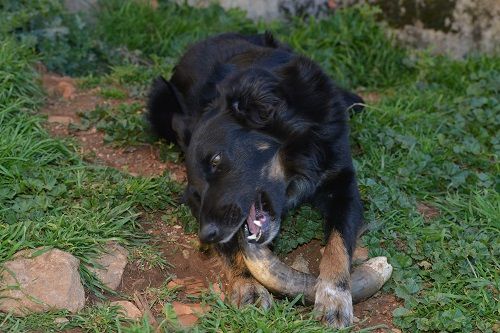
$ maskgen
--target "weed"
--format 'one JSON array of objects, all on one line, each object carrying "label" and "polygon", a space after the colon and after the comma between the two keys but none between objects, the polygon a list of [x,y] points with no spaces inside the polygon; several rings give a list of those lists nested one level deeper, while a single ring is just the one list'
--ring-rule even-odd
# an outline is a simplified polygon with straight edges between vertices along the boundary
[{"label": "weed", "polygon": [[123,325],[130,325],[131,320],[126,319],[120,314],[123,310],[118,306],[111,306],[104,304],[100,304],[93,307],[86,308],[79,314],[71,316],[71,327],[78,327],[82,329],[86,332],[104,333],[113,332],[118,332]]},{"label": "weed", "polygon": [[381,25],[375,19],[378,12],[374,7],[358,6],[345,9],[338,13],[321,19],[313,19],[294,18],[289,26],[284,27],[278,30],[279,36],[296,50],[305,54],[321,64],[324,69],[342,86],[353,88],[361,86],[374,88],[387,87],[413,76],[414,68],[408,60],[407,52],[400,47],[391,39],[387,37],[387,33]]},{"label": "weed", "polygon": [[181,204],[176,206],[173,210],[162,216],[162,220],[169,225],[182,225],[184,232],[189,234],[198,232],[198,223],[192,214],[188,206],[184,204]]},{"label": "weed", "polygon": [[162,269],[171,268],[174,266],[166,261],[161,252],[157,247],[145,244],[146,245],[139,246],[133,249],[129,258],[138,265],[139,269],[143,270],[157,268]]},{"label": "weed", "polygon": [[179,147],[172,143],[168,143],[170,144],[164,144],[160,145],[160,156],[161,160],[176,163],[181,163],[183,160],[183,156],[181,151]]},{"label": "weed", "polygon": [[274,251],[279,254],[283,255],[291,251],[300,245],[305,244],[314,239],[323,240],[323,227],[321,215],[309,206],[301,206],[296,212],[292,212],[289,216],[283,223],[279,237],[275,243]]},{"label": "weed", "polygon": [[80,14],[71,14],[65,11],[61,1],[55,0],[24,1],[6,0],[0,6],[0,32],[13,34],[19,39],[37,49],[40,53],[46,66],[49,70],[72,75],[80,75],[86,73],[104,73],[110,64],[119,59],[116,52],[100,41],[87,19]]},{"label": "weed", "polygon": [[181,287],[168,287],[168,283],[173,279],[171,277],[167,277],[160,287],[154,288],[148,288],[146,292],[148,300],[150,300],[150,306],[153,307],[157,303],[165,304],[166,303],[170,303],[175,300]]},{"label": "weed", "polygon": [[72,124],[71,128],[75,130],[79,130],[83,131],[88,130],[92,127],[105,132],[104,141],[108,143],[113,143],[117,145],[135,145],[143,143],[151,143],[153,140],[152,136],[148,134],[147,125],[143,115],[143,106],[137,102],[129,103],[125,103],[121,104],[117,107],[99,105],[93,110],[89,112],[83,112],[79,114],[81,120],[81,124]]},{"label": "weed", "polygon": [[101,89],[100,94],[103,97],[109,99],[117,99],[122,100],[127,98],[127,94],[122,90],[118,88],[114,87],[105,87]]}]

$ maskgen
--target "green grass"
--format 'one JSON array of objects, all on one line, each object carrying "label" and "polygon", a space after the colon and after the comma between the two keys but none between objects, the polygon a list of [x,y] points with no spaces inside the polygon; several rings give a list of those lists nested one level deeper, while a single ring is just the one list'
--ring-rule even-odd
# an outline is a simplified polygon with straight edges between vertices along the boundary
[{"label": "green grass", "polygon": [[144,109],[143,105],[136,102],[124,103],[114,107],[106,105],[99,105],[93,110],[80,113],[81,123],[77,124],[72,124],[70,128],[74,130],[82,131],[86,131],[93,127],[105,133],[104,142],[109,143],[113,143],[117,145],[135,145],[154,142],[154,138],[148,133],[147,124],[143,114]]},{"label": "green grass", "polygon": [[[80,259],[83,280],[88,289],[101,296],[102,285],[85,269],[84,265],[92,265],[96,256],[102,252],[102,246],[111,241],[116,241],[128,247],[143,246],[147,236],[138,227],[138,217],[141,210],[155,210],[173,205],[173,198],[178,195],[179,187],[165,178],[132,178],[114,170],[84,164],[69,143],[51,138],[42,127],[42,118],[34,114],[42,101],[42,93],[37,82],[37,75],[31,65],[34,58],[30,50],[7,38],[2,37],[0,44],[0,103],[0,128],[2,132],[0,139],[0,264],[10,259],[14,253],[22,249],[41,246],[55,247],[68,251]],[[1,324],[5,315],[0,315]]]},{"label": "green grass", "polygon": [[[50,138],[41,125],[43,120],[35,114],[44,99],[31,64],[39,57],[50,69],[81,76],[79,83],[83,88],[104,87],[101,94],[107,98],[144,98],[150,80],[158,74],[169,75],[177,58],[188,44],[214,33],[226,31],[257,32],[272,29],[282,39],[322,64],[326,71],[344,86],[378,93],[382,99],[352,118],[352,145],[369,230],[360,241],[370,249],[370,255],[386,255],[394,268],[393,278],[383,289],[401,299],[402,306],[394,311],[394,323],[405,331],[492,332],[500,314],[498,305],[500,241],[500,167],[498,161],[500,146],[500,57],[479,56],[457,61],[399,48],[385,35],[384,29],[374,19],[376,11],[366,6],[340,11],[335,16],[320,20],[295,19],[284,23],[251,23],[238,11],[225,12],[216,5],[202,10],[161,2],[157,11],[137,2],[107,1],[94,29],[77,29],[80,17],[65,13],[57,0],[40,0],[32,2],[5,1],[0,12],[0,203],[0,263],[6,261],[19,249],[41,246],[54,246],[68,251],[89,264],[108,240],[115,240],[132,249],[133,258],[143,265],[168,266],[144,240],[138,222],[140,212],[165,209],[167,223],[175,219],[189,232],[196,232],[196,223],[186,207],[174,202],[181,189],[165,177],[151,179],[129,177],[117,171],[83,163],[70,142]],[[316,332],[324,329],[291,301],[279,302],[268,312],[251,307],[241,311],[207,296],[213,310],[203,318],[195,331],[286,331]],[[128,327],[116,318],[116,310],[104,304],[74,315],[52,313],[17,319],[0,314],[0,331],[24,332],[32,330],[59,331],[65,328],[53,324],[53,319],[64,315],[71,321],[64,327],[81,327],[90,332],[105,331],[144,332],[153,331],[145,321]],[[151,140],[144,132],[140,103],[109,108],[102,107],[85,114],[81,130],[94,125],[106,133],[107,142],[121,145],[142,144]],[[285,223],[276,247],[277,252],[283,253],[320,236],[319,216],[312,209],[303,207]],[[167,302],[162,326],[166,332],[180,330]],[[165,159],[181,163],[182,157],[174,147],[160,144]],[[435,208],[439,214],[431,219],[424,218],[417,208],[422,203]],[[82,275],[87,286],[98,295],[102,291],[96,281],[82,269]],[[51,28],[68,28],[67,33],[57,38],[49,33]],[[174,296],[160,287],[157,294],[170,300]]]}]

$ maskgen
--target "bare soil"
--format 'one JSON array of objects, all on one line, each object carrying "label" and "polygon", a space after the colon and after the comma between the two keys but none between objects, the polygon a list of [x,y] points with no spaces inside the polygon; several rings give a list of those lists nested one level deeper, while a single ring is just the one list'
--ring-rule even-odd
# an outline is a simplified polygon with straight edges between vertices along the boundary
[{"label": "bare soil", "polygon": [[[79,122],[79,113],[93,110],[97,105],[116,104],[123,103],[125,100],[111,100],[100,97],[100,89],[80,90],[73,79],[50,73],[42,73],[43,86],[49,95],[46,104],[41,112],[48,116],[47,128],[54,137],[72,137],[77,143],[82,157],[90,162],[112,167],[135,176],[158,176],[168,171],[173,179],[181,183],[185,183],[186,175],[184,167],[174,163],[161,161],[158,147],[147,145],[128,147],[117,147],[103,142],[104,134],[92,128],[87,131],[72,131],[68,129],[69,124]],[[150,305],[156,302],[148,298],[148,288],[161,286],[168,277],[176,278],[175,283],[186,284],[176,299],[186,302],[190,302],[187,296],[196,292],[201,286],[208,288],[210,284],[222,283],[222,292],[227,286],[221,263],[214,251],[199,244],[196,235],[185,234],[180,225],[167,225],[160,219],[164,212],[155,214],[147,214],[143,219],[142,228],[152,236],[150,241],[157,245],[165,259],[174,266],[163,269],[143,267],[137,262],[131,262],[127,265],[119,291],[132,297],[137,294],[142,295]],[[386,327],[375,332],[397,332],[392,323],[392,311],[401,305],[394,295],[378,293],[365,302],[355,305],[354,310],[358,328],[363,328],[384,325]],[[283,258],[284,262],[290,265],[300,264],[312,274],[318,274],[322,246],[320,241],[314,241],[299,247]],[[150,311],[155,315],[160,315],[162,304],[154,304]],[[175,305],[182,309],[184,304],[180,303]],[[185,317],[187,323],[193,317]],[[135,102],[131,99],[124,102]],[[427,211],[423,215],[430,215]]]}]

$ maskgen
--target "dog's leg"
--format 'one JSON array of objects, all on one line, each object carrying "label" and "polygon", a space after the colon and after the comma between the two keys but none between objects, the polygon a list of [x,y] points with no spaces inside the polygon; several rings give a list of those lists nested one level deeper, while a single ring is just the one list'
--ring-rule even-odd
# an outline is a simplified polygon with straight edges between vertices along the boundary
[{"label": "dog's leg", "polygon": [[352,169],[338,174],[323,186],[315,203],[325,216],[325,232],[328,236],[328,242],[325,248],[320,264],[320,272],[316,286],[315,303],[315,309],[317,316],[329,325],[337,328],[348,326],[352,323],[353,313],[352,300],[350,286],[350,264],[358,230],[362,222],[362,208],[359,197],[355,176]]},{"label": "dog's leg", "polygon": [[242,254],[236,239],[234,239],[229,242],[224,244],[218,244],[216,247],[225,264],[225,269],[229,287],[229,293],[228,293],[230,301],[234,306],[241,307],[250,304],[254,304],[266,309],[270,308],[272,301],[272,296],[267,289],[254,279],[249,271],[248,271],[244,262]]}]

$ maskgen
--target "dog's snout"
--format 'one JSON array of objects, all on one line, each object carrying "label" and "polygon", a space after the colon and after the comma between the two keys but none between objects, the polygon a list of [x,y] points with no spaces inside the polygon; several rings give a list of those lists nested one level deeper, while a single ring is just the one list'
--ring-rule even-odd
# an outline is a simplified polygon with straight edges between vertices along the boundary
[{"label": "dog's snout", "polygon": [[215,224],[214,223],[210,223],[202,226],[199,233],[199,238],[201,242],[206,243],[213,243],[219,241],[220,235],[220,231],[219,227]]}]

